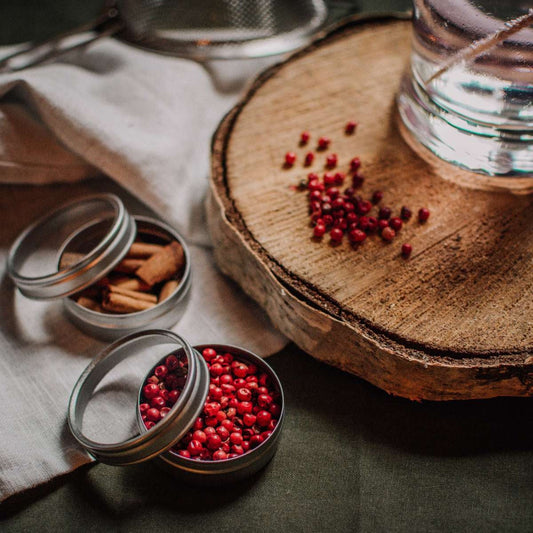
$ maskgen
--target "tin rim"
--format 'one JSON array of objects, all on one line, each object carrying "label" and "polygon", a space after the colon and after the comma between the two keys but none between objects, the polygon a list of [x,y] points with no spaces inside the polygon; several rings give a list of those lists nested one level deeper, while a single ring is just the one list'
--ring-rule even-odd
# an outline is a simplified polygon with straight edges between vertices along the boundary
[{"label": "tin rim", "polygon": [[[165,330],[147,330],[127,336],[113,343],[105,349],[89,364],[76,383],[70,397],[68,409],[68,425],[75,439],[95,458],[104,463],[116,465],[125,465],[143,462],[159,455],[173,446],[182,435],[185,427],[189,428],[203,408],[209,385],[209,375],[206,363],[195,351],[187,341],[175,333]],[[96,388],[109,371],[128,357],[128,349],[134,343],[145,343],[146,348],[153,347],[158,338],[166,344],[170,341],[176,344],[176,349],[182,349],[188,360],[188,377],[178,400],[164,418],[152,428],[135,436],[119,442],[109,444],[95,441],[85,436],[82,430],[83,415]]]},{"label": "tin rim", "polygon": [[[118,263],[127,252],[135,237],[136,227],[134,219],[127,211],[121,200],[115,194],[99,194],[85,197],[63,205],[36,221],[23,231],[10,248],[7,260],[7,272],[20,291],[27,297],[43,300],[61,298],[80,291],[105,275]],[[113,213],[111,227],[101,240],[80,262],[50,274],[31,277],[21,273],[21,269],[28,254],[34,251],[34,245],[43,229],[71,213],[74,217],[75,210],[99,201]],[[58,249],[58,258],[62,250]]]}]

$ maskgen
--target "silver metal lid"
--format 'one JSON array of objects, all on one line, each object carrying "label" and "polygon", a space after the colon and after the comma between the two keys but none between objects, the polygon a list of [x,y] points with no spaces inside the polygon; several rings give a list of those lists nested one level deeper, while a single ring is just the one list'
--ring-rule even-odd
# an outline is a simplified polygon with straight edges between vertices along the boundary
[{"label": "silver metal lid", "polygon": [[[66,204],[28,227],[17,239],[11,247],[7,261],[7,272],[22,293],[30,298],[46,300],[64,297],[82,290],[107,274],[125,256],[135,237],[136,226],[133,218],[126,210],[122,202],[117,196],[110,194],[100,194],[86,197],[80,200]],[[72,264],[60,267],[60,258],[67,252],[73,257],[79,258]]]},{"label": "silver metal lid", "polygon": [[[186,434],[203,409],[209,387],[209,373],[205,361],[190,345],[187,341],[176,334],[166,330],[148,330],[129,335],[112,344],[90,363],[78,380],[71,394],[68,411],[68,423],[73,436],[92,456],[104,463],[116,465],[128,465],[148,460],[166,451]],[[140,430],[138,421],[139,393],[147,376],[147,372],[168,355],[177,351],[184,354],[188,361],[188,373],[186,381],[178,400],[164,418],[148,431]]]}]

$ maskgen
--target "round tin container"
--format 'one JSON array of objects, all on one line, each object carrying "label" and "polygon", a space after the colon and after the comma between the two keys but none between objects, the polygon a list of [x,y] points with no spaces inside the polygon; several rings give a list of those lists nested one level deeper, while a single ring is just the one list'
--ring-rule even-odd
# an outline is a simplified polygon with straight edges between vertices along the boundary
[{"label": "round tin container", "polygon": [[[190,254],[184,240],[173,228],[158,220],[146,217],[130,215],[119,198],[111,194],[101,194],[87,197],[65,205],[34,223],[20,235],[10,249],[7,262],[7,272],[21,292],[29,298],[44,300],[63,298],[67,315],[78,327],[91,335],[106,339],[115,339],[146,327],[169,328],[177,322],[185,310],[191,282]],[[145,235],[152,241],[168,242],[174,240],[179,242],[184,251],[185,265],[179,285],[171,296],[151,309],[127,314],[113,314],[96,311],[80,306],[70,296],[85,289],[107,275],[126,255],[137,234]],[[83,258],[74,264],[60,268],[61,258],[65,253],[82,251]]]},{"label": "round tin container", "polygon": [[[137,463],[156,457],[159,464],[181,480],[200,485],[219,485],[248,477],[266,465],[273,456],[277,448],[284,418],[284,400],[281,384],[275,373],[267,363],[251,352],[234,346],[210,344],[192,347],[187,341],[174,333],[163,330],[149,330],[131,335],[115,342],[94,359],[80,377],[74,388],[69,402],[68,417],[69,426],[75,438],[93,457],[106,464],[123,465]],[[210,382],[208,368],[200,352],[207,347],[213,348],[218,352],[229,352],[242,361],[252,362],[269,375],[274,386],[280,393],[281,412],[278,423],[269,438],[255,448],[238,457],[219,461],[206,461],[183,458],[170,449],[188,433],[203,409],[208,393]],[[187,379],[178,400],[164,418],[148,431],[141,418],[139,407],[143,385],[156,367],[171,353],[186,356],[188,363]],[[127,401],[113,401],[113,405],[125,407],[128,428],[136,427],[132,434],[123,439],[112,439],[111,443],[96,439],[85,430],[84,423],[88,408],[102,395],[113,389],[129,391]],[[106,416],[99,405],[95,405],[93,411],[97,412],[97,426],[107,422],[107,428],[114,430],[121,422],[121,416],[113,414]],[[124,372],[115,370],[120,363],[124,365],[128,372],[136,377],[124,381]],[[150,371],[145,373],[146,355],[151,355]],[[135,372],[131,373],[133,362],[129,363],[128,358],[137,358]],[[114,372],[113,381],[105,381],[109,373]],[[100,434],[105,435],[107,430],[104,426]]]},{"label": "round tin container", "polygon": [[[278,422],[269,438],[255,448],[238,457],[219,461],[210,461],[184,458],[171,449],[161,455],[157,459],[164,468],[179,478],[190,483],[207,486],[228,483],[247,478],[264,467],[273,457],[277,449],[284,419],[284,400],[282,386],[277,376],[271,367],[262,359],[248,350],[230,345],[212,344],[195,345],[194,349],[200,353],[206,348],[214,348],[218,354],[228,352],[240,360],[254,364],[271,378],[274,388],[280,393],[281,412]],[[139,413],[138,419],[140,427],[146,432]],[[143,382],[151,375],[149,372]]]}]

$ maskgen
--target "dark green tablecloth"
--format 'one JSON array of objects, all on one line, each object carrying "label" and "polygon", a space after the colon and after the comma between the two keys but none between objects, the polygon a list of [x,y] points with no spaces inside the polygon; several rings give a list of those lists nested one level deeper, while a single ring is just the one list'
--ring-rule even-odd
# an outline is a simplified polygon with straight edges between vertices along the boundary
[{"label": "dark green tablecloth", "polygon": [[[533,531],[533,401],[529,399],[499,399],[479,402],[417,403],[391,397],[357,378],[319,363],[292,346],[269,359],[284,385],[287,403],[286,423],[278,453],[267,468],[248,481],[223,489],[201,489],[184,486],[151,464],[120,468],[98,465],[83,468],[52,483],[11,499],[0,508],[1,531],[220,531],[301,532],[396,531]],[[3,0],[0,9],[0,40],[5,43],[37,37],[66,28],[97,13],[100,1]],[[399,9],[408,5],[404,0],[376,2],[334,2],[333,18],[356,8],[360,10]]]}]

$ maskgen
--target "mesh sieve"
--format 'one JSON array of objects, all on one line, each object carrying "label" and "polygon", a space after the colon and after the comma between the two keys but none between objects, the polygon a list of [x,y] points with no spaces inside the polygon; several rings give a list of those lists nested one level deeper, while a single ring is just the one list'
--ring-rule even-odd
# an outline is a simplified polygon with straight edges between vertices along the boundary
[{"label": "mesh sieve", "polygon": [[[290,51],[305,45],[326,21],[327,10],[324,0],[107,0],[103,14],[97,20],[43,42],[31,44],[0,61],[0,69],[4,71],[18,70],[52,59],[70,50],[83,47],[100,38],[113,35],[125,42],[151,51],[201,60],[261,57]],[[20,63],[20,56],[25,56],[26,60]],[[69,39],[71,44],[65,45],[65,39]],[[73,38],[78,40],[72,45]]]}]

